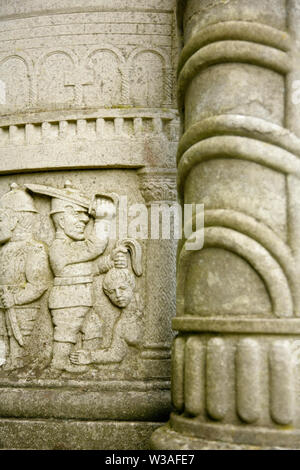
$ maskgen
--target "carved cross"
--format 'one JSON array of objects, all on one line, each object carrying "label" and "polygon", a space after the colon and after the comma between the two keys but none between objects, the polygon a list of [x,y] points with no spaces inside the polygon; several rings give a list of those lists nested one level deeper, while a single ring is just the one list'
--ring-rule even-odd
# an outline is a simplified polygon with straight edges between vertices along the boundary
[{"label": "carved cross", "polygon": [[75,103],[78,105],[82,105],[84,100],[84,86],[89,86],[94,84],[94,75],[93,71],[88,71],[85,69],[78,67],[73,71],[69,71],[65,73],[65,85],[66,87],[70,86],[74,87],[75,97]]}]

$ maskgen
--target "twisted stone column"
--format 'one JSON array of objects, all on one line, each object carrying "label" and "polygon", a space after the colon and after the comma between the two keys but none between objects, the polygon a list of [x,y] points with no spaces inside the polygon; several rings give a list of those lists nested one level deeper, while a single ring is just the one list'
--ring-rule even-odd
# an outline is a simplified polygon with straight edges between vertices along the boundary
[{"label": "twisted stone column", "polygon": [[177,295],[177,315],[172,326],[179,331],[173,347],[173,378],[172,395],[174,410],[168,426],[155,432],[152,438],[153,448],[184,449],[256,447],[299,447],[300,428],[299,383],[300,322],[299,272],[300,220],[300,203],[299,54],[300,2],[276,0],[214,2],[189,0],[178,3],[178,17],[184,32],[184,44],[178,68],[178,98],[184,124],[184,132],[178,148],[178,184],[183,203],[205,203],[204,248],[200,251],[188,251],[185,239],[178,254]]}]

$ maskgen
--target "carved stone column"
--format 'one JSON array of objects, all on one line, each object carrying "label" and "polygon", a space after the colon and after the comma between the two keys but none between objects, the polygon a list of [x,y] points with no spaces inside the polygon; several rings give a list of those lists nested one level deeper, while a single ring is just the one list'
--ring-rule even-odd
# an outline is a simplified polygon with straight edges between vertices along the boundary
[{"label": "carved stone column", "polygon": [[[152,432],[166,420],[171,410],[169,352],[172,314],[175,302],[174,245],[157,240],[147,246],[142,240],[131,240],[127,232],[118,238],[111,235],[107,245],[106,234],[115,212],[118,229],[121,201],[125,200],[129,207],[145,203],[142,195],[147,193],[138,171],[154,169],[153,177],[162,192],[157,198],[162,201],[175,198],[174,177],[179,120],[174,89],[174,81],[177,46],[174,32],[175,0],[47,0],[13,1],[0,1],[0,353],[0,447],[29,449],[147,449]],[[122,246],[123,252],[123,266],[117,266],[114,250]],[[147,201],[157,197],[155,189]]]},{"label": "carved stone column", "polygon": [[[148,208],[149,218],[149,224],[146,254],[147,259],[146,302],[147,318],[145,328],[143,350],[141,354],[144,360],[145,371],[150,377],[169,376],[170,372],[170,350],[172,339],[171,320],[175,314],[176,264],[176,243],[172,230],[170,239],[163,239],[161,220],[159,222],[159,238],[151,239],[151,220],[154,206],[170,208],[175,204],[177,199],[176,178],[176,170],[157,168],[139,170],[140,182],[140,188]],[[172,216],[170,212],[170,220],[172,225]]]},{"label": "carved stone column", "polygon": [[185,203],[205,203],[204,248],[200,251],[188,251],[185,240],[178,254],[177,295],[177,314],[172,326],[179,331],[173,347],[172,397],[174,409],[168,426],[155,432],[152,438],[153,447],[159,449],[187,449],[257,447],[299,447],[300,431],[299,379],[300,325],[300,256],[300,205],[299,56],[300,2],[276,0],[218,2],[187,0],[178,3],[179,26],[183,29],[184,46],[179,63],[178,82],[179,107],[184,121],[184,132],[178,149],[178,182],[180,194]]}]

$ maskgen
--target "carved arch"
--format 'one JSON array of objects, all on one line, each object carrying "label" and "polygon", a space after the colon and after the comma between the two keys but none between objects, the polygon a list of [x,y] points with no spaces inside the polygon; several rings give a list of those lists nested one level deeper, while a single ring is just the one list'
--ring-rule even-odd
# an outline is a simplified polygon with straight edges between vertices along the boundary
[{"label": "carved arch", "polygon": [[[3,80],[6,86],[5,94],[7,98],[11,100],[7,104],[3,103],[3,105],[7,107],[22,108],[31,106],[33,104],[34,88],[34,73],[33,60],[25,53],[19,52],[15,54],[3,57],[0,61],[0,80],[1,78],[1,68],[11,60],[20,61],[24,67],[24,71],[19,77],[16,71],[8,73],[7,80]],[[8,82],[12,80],[11,86]]]},{"label": "carved arch", "polygon": [[[290,248],[272,229],[250,216],[241,212],[230,209],[210,209],[205,211],[205,227],[225,227],[239,232],[253,239],[266,249],[278,263],[286,276],[290,285],[294,302],[295,315],[300,317],[300,296],[298,276],[294,259]],[[187,222],[187,226],[191,227],[195,226],[196,217],[194,214],[193,219]],[[190,232],[193,230],[190,227]]]},{"label": "carved arch", "polygon": [[[68,80],[67,75],[75,72],[79,64],[79,60],[76,54],[71,49],[64,49],[62,50],[53,48],[40,57],[36,64],[36,71],[38,87],[37,98],[39,104],[53,104],[57,106],[73,102],[75,98],[74,90],[66,86]],[[46,66],[47,62],[55,57],[55,59]]]},{"label": "carved arch", "polygon": [[128,66],[131,67],[133,66],[133,62],[136,56],[141,53],[146,52],[150,52],[157,55],[161,57],[164,62],[164,67],[171,68],[172,66],[169,55],[162,49],[158,48],[147,48],[139,46],[132,50],[128,56],[127,63],[128,61]]},{"label": "carved arch", "polygon": [[36,63],[35,68],[37,73],[39,73],[41,67],[47,59],[49,57],[55,54],[62,54],[70,58],[70,59],[73,63],[75,67],[79,65],[79,59],[77,55],[73,50],[66,48],[62,49],[52,48],[53,49],[48,49],[44,54],[40,56]]},{"label": "carved arch", "polygon": [[[94,106],[96,103],[102,106],[110,106],[122,104],[127,81],[125,66],[125,59],[121,51],[117,48],[109,44],[105,44],[100,47],[95,48],[90,51],[83,61],[83,65],[84,69],[93,71],[94,78],[92,86],[85,89],[85,104]],[[97,60],[97,56],[100,57],[101,60]]]},{"label": "carved arch", "polygon": [[[249,236],[235,230],[219,226],[213,226],[204,228],[204,248],[222,248],[232,252],[246,260],[260,276],[265,283],[273,308],[273,312],[276,317],[293,317],[293,300],[288,280],[286,275],[282,268],[267,249],[258,242]],[[192,242],[197,233],[192,234],[190,238],[186,240],[180,252],[178,264],[177,288],[177,314],[180,316],[184,315],[185,282],[187,271],[191,256],[196,251],[187,250],[187,244]]]},{"label": "carved arch", "polygon": [[[170,104],[172,100],[172,70],[170,60],[166,53],[160,49],[154,48],[147,48],[137,47],[128,55],[128,64],[129,74],[131,78],[130,89],[131,100],[138,106],[144,106],[157,107],[166,104]],[[152,66],[146,66],[147,62]]]},{"label": "carved arch", "polygon": [[115,46],[105,43],[93,48],[89,50],[89,51],[83,60],[83,64],[86,65],[86,63],[89,57],[90,57],[99,51],[107,51],[112,53],[117,57],[120,64],[125,64],[125,58],[121,50]]}]

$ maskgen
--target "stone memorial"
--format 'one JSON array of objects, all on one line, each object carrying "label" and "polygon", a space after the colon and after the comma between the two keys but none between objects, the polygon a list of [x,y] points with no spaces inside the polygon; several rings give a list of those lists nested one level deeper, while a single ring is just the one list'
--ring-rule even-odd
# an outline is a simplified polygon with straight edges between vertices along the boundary
[{"label": "stone memorial", "polygon": [[[300,0],[62,0],[0,0],[0,448],[11,449],[241,449],[300,448],[300,430]],[[175,217],[166,231],[165,214],[177,207],[177,193],[183,210],[183,237],[168,236],[168,230],[175,230]]]},{"label": "stone memorial", "polygon": [[147,449],[152,431],[167,420],[171,409],[170,390],[170,348],[172,340],[171,318],[175,313],[175,280],[176,241],[160,236],[153,239],[138,226],[139,212],[150,217],[152,207],[169,206],[176,201],[176,155],[179,127],[175,88],[178,45],[176,37],[175,0],[63,0],[1,0],[0,5],[0,440],[1,449]]},{"label": "stone memorial", "polygon": [[189,237],[180,244],[178,255],[177,290],[177,315],[173,322],[174,329],[180,331],[173,345],[172,400],[174,408],[168,426],[156,431],[152,437],[152,446],[156,449],[179,449],[300,448],[300,306],[299,302],[300,284],[300,41],[300,0],[264,0],[183,0],[178,2],[178,22],[184,44],[179,61],[177,82],[179,107],[184,123],[184,131],[178,147],[178,184],[182,202],[188,204],[203,203],[205,208],[204,245],[202,250],[188,250]]}]

